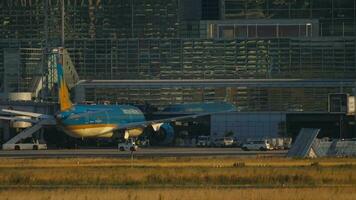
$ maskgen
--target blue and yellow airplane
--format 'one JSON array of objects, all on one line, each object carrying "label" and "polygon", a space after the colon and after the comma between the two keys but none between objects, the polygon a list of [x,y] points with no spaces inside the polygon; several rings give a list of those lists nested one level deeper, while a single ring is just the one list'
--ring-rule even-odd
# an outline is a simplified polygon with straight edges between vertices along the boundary
[{"label": "blue and yellow airplane", "polygon": [[[63,50],[60,48],[55,51],[56,55],[56,60],[58,87],[58,93],[60,109],[58,113],[54,116],[44,115],[44,114],[4,109],[1,111],[14,115],[31,117],[32,122],[43,119],[51,119],[56,120],[56,124],[67,134],[73,137],[80,138],[112,138],[116,133],[120,133],[126,140],[130,137],[136,137],[143,133],[143,130],[150,125],[156,132],[162,128],[172,132],[173,128],[169,127],[169,122],[190,118],[194,118],[215,113],[228,112],[236,110],[233,105],[225,102],[212,102],[206,103],[184,104],[168,107],[167,111],[177,112],[181,111],[186,113],[190,111],[190,114],[183,116],[147,121],[142,111],[137,107],[129,105],[87,105],[73,104],[70,98],[70,93],[64,77],[63,64]],[[1,119],[5,119],[23,121],[23,118],[13,117],[2,117]]]}]

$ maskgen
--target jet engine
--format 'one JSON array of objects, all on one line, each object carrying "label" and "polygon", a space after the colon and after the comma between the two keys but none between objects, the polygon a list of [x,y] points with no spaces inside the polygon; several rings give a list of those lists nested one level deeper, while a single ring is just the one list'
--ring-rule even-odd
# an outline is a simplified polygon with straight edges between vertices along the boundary
[{"label": "jet engine", "polygon": [[167,145],[172,143],[174,138],[174,130],[172,126],[168,123],[162,123],[158,124],[152,124],[153,132],[151,135],[150,140],[151,145]]},{"label": "jet engine", "polygon": [[124,138],[127,139],[133,137],[137,137],[143,133],[143,129],[141,128],[132,128],[134,129],[129,129],[125,130],[124,134]]}]

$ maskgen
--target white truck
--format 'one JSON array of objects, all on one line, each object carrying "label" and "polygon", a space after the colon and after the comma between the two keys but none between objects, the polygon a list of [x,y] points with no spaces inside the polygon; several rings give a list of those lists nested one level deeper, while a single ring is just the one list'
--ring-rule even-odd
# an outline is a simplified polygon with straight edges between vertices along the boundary
[{"label": "white truck", "polygon": [[277,138],[269,138],[267,139],[272,147],[274,148],[272,149],[278,150],[289,149],[291,144],[292,139],[290,138],[286,138],[281,137]]},{"label": "white truck", "polygon": [[6,143],[2,145],[2,149],[5,150],[46,150],[47,148],[47,144],[39,142],[38,140],[34,140],[34,139],[30,142],[19,143],[11,144],[6,144]]},{"label": "white truck", "polygon": [[127,141],[119,143],[118,146],[119,151],[135,151],[139,148],[138,147],[135,143],[135,142],[131,140],[127,140]]},{"label": "white truck", "polygon": [[267,139],[262,139],[260,140],[249,140],[245,143],[243,143],[241,148],[246,151],[251,150],[261,150],[259,151],[273,150],[273,146],[271,145]]}]

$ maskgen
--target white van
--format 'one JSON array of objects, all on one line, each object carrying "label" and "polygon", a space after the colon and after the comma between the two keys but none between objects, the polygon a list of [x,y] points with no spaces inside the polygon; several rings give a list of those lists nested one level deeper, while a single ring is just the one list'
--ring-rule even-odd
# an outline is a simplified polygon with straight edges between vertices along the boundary
[{"label": "white van", "polygon": [[46,150],[47,148],[47,144],[39,142],[38,140],[33,140],[29,142],[28,142],[12,144],[6,144],[6,143],[2,145],[2,149],[5,150]]},{"label": "white van", "polygon": [[247,143],[242,144],[242,146],[241,148],[246,151],[251,150],[261,150],[259,151],[273,150],[273,148],[272,146],[267,139],[263,139],[261,140],[252,140],[245,142]]}]

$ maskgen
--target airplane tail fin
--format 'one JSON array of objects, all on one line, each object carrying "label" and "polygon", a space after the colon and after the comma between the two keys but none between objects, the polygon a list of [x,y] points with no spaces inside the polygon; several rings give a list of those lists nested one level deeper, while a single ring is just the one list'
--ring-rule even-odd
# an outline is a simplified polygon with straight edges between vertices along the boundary
[{"label": "airplane tail fin", "polygon": [[64,76],[63,63],[64,65],[63,58],[63,49],[59,48],[61,49],[56,49],[58,50],[56,67],[57,67],[58,94],[59,101],[60,107],[60,111],[64,111],[70,109],[73,105],[73,104],[70,99],[70,93],[65,79]]}]

